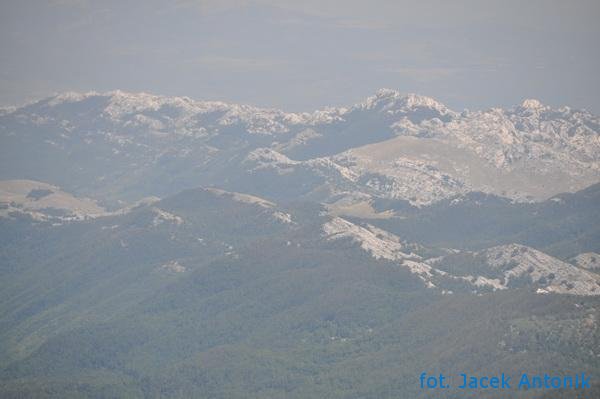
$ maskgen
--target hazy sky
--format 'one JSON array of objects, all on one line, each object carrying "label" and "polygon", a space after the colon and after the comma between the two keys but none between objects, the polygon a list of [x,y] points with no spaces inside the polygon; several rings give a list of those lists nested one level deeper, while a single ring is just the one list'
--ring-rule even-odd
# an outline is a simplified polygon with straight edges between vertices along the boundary
[{"label": "hazy sky", "polygon": [[13,105],[61,91],[103,91],[117,89],[246,103],[295,111],[311,110],[327,105],[350,105],[383,87],[432,96],[457,110],[515,105],[525,98],[536,98],[551,105],[568,105],[600,113],[600,44],[600,2],[595,1],[363,1],[341,0],[180,1],[176,2],[55,0],[51,1],[0,1],[0,105]]}]

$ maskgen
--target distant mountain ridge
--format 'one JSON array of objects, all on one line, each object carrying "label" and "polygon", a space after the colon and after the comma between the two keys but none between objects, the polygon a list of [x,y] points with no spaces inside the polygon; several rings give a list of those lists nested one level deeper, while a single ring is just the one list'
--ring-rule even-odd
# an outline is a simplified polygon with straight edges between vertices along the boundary
[{"label": "distant mountain ridge", "polygon": [[526,100],[515,108],[456,112],[432,98],[383,89],[358,104],[345,108],[328,108],[310,113],[292,113],[249,106],[118,91],[106,93],[65,93],[20,107],[3,110],[0,116],[0,137],[2,141],[0,179],[28,178],[55,184],[75,193],[102,199],[114,205],[152,195],[163,196],[201,185],[246,192],[276,200],[286,200],[289,193],[277,186],[296,186],[293,197],[316,199],[331,204],[355,205],[379,199],[400,199],[421,206],[473,191],[487,192],[520,201],[541,200],[561,192],[575,191],[600,181],[600,120],[589,112],[565,107],[553,109],[535,100]]}]

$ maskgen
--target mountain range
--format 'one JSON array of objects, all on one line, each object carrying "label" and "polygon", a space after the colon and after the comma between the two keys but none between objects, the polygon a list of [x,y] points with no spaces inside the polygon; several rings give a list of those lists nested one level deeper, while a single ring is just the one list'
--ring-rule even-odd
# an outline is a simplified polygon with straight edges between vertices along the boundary
[{"label": "mountain range", "polygon": [[[581,370],[591,374],[600,372],[599,334],[600,260],[600,119],[585,110],[555,109],[529,99],[514,108],[456,112],[431,98],[384,89],[353,106],[300,113],[139,93],[66,93],[0,112],[0,397],[61,397],[362,398],[429,397],[414,382],[423,370],[440,373],[457,367],[466,372]],[[509,392],[514,398],[533,398],[544,392]],[[506,392],[475,392],[472,397],[505,397]],[[440,399],[453,394],[438,391]]]},{"label": "mountain range", "polygon": [[56,184],[70,192],[102,199],[111,207],[152,195],[163,197],[194,186],[215,186],[281,200],[302,198],[347,207],[362,207],[377,198],[404,200],[417,207],[473,191],[490,193],[520,201],[542,200],[563,192],[576,191],[598,182],[600,167],[599,118],[587,112],[568,108],[553,109],[535,100],[526,100],[514,109],[456,112],[431,98],[384,89],[360,103],[346,108],[331,108],[308,113],[293,113],[218,102],[202,102],[189,99],[119,92],[59,95],[0,113],[0,136],[2,140],[0,175],[2,179],[24,178]]}]

